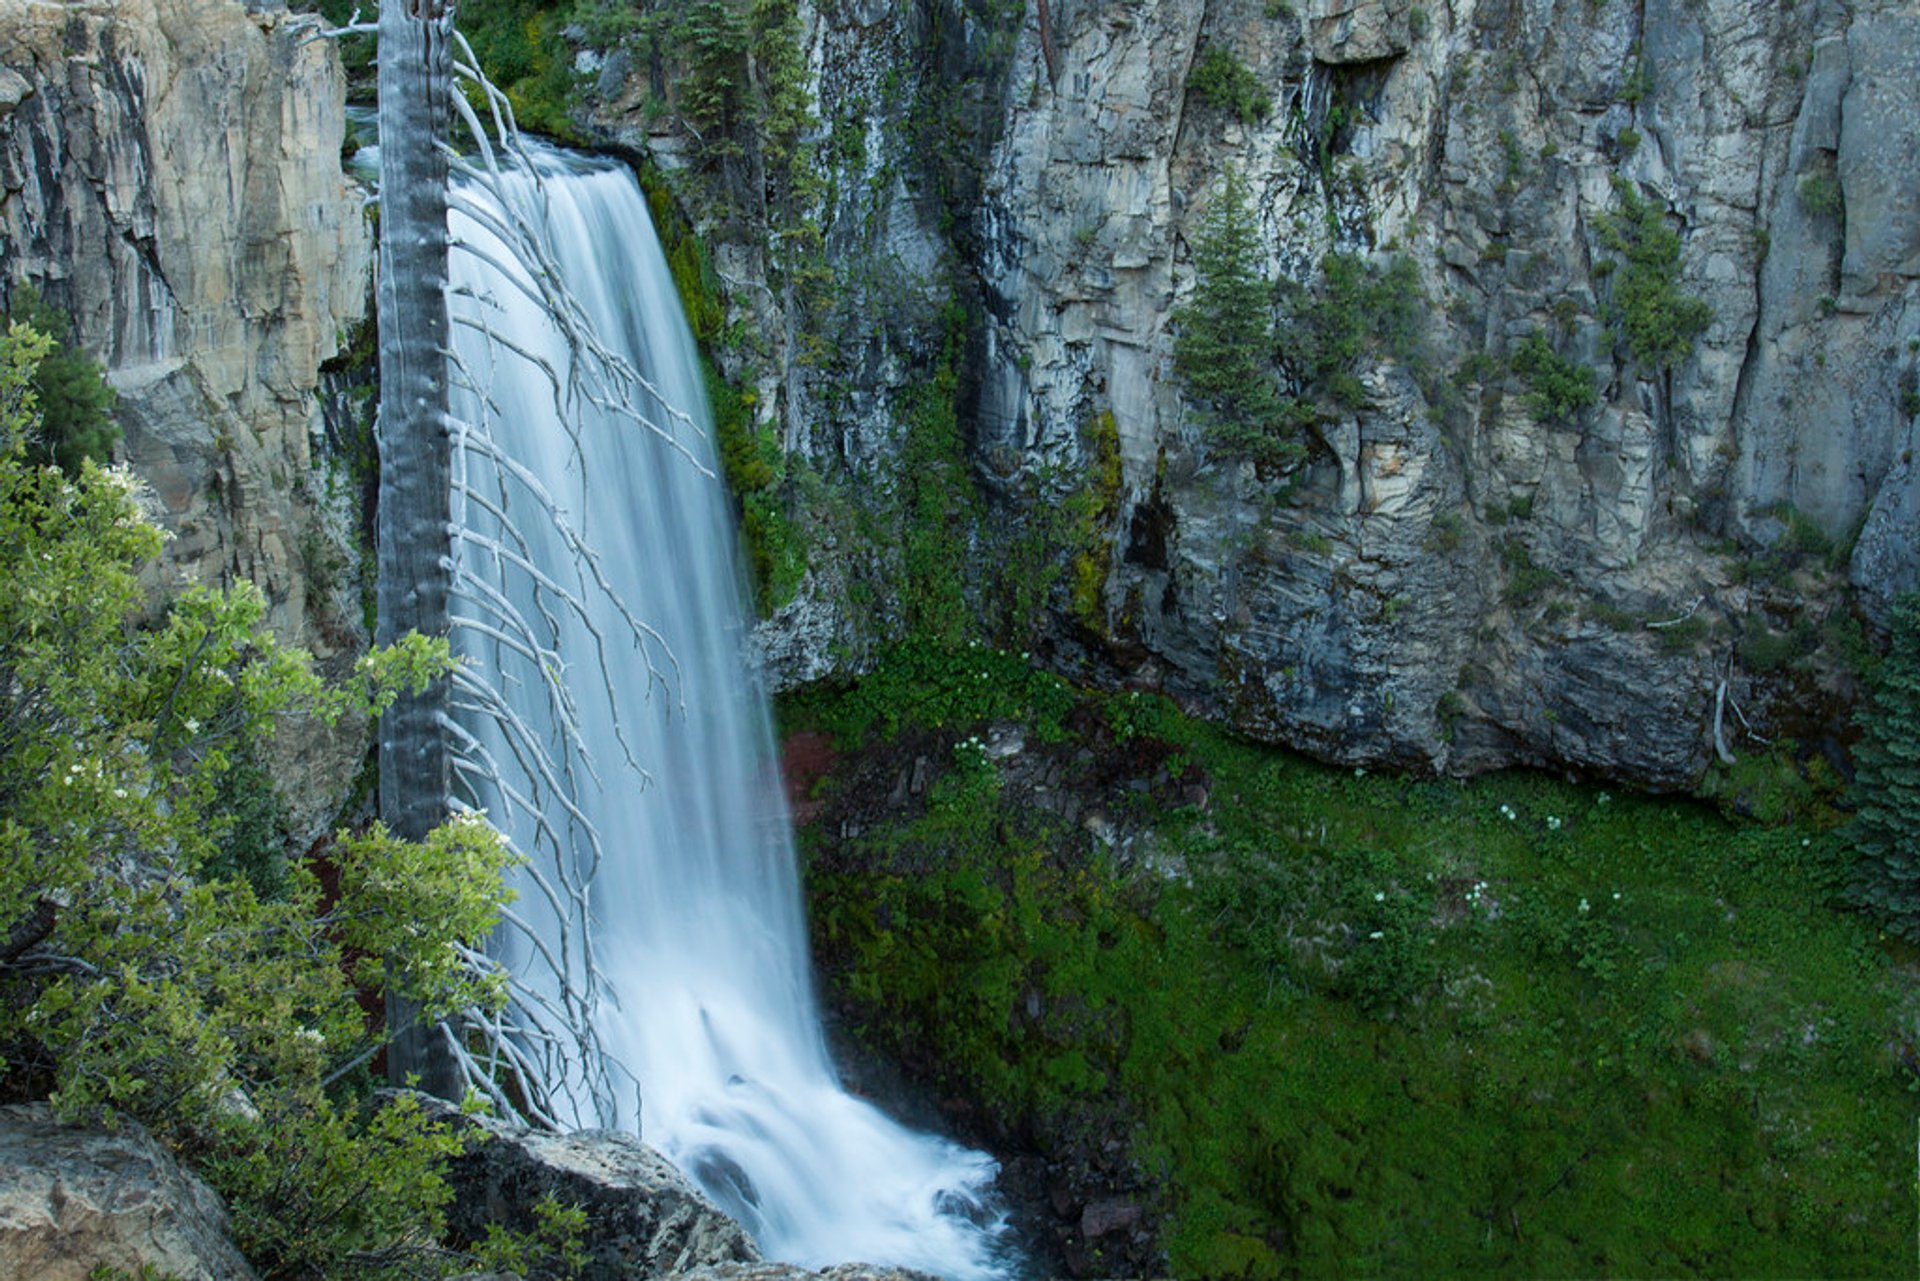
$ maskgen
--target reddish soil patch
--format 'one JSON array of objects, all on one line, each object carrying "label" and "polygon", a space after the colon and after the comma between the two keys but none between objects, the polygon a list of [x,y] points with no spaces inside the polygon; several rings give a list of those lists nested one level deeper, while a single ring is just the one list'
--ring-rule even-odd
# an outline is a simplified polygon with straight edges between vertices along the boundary
[{"label": "reddish soil patch", "polygon": [[823,808],[824,802],[813,797],[818,782],[832,769],[839,757],[830,735],[817,731],[799,731],[787,737],[781,745],[781,763],[783,783],[794,823],[799,826],[811,822]]}]

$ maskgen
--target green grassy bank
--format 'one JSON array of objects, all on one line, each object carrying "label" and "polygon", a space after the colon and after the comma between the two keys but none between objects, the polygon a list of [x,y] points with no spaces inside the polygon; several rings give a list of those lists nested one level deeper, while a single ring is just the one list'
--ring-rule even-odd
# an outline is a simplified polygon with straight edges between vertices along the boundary
[{"label": "green grassy bank", "polygon": [[[1516,774],[1458,783],[1341,771],[1240,741],[1145,695],[1085,695],[1003,653],[903,646],[857,687],[805,692],[782,707],[786,727],[826,731],[844,755],[817,787],[823,815],[803,831],[813,932],[827,988],[866,1041],[1045,1149],[1119,1137],[1144,1180],[1168,1266],[1176,1276],[1501,1275],[1897,1276],[1916,1272],[1915,965],[1866,920],[1830,907],[1850,860],[1829,812],[1792,827],[1737,826],[1703,805]],[[997,756],[1017,725],[1023,749]]]}]

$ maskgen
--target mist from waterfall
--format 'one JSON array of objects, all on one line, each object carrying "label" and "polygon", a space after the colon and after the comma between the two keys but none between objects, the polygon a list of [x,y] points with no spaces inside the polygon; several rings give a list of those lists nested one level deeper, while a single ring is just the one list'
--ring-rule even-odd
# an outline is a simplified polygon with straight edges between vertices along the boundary
[{"label": "mist from waterfall", "polygon": [[[548,1085],[563,1123],[638,1130],[751,1232],[769,1257],[815,1267],[854,1260],[917,1267],[958,1279],[1007,1275],[1004,1224],[988,1196],[995,1165],[986,1155],[904,1128],[841,1089],[820,1031],[791,836],[765,692],[749,652],[748,617],[729,503],[719,480],[697,356],[640,189],[624,168],[537,147],[539,178],[509,177],[525,207],[540,210],[560,273],[605,342],[639,370],[658,393],[637,407],[670,440],[566,395],[568,352],[542,310],[506,273],[511,255],[474,219],[455,214],[452,266],[457,417],[482,424],[507,465],[466,449],[456,459],[457,562],[472,584],[455,644],[470,673],[499,693],[568,777],[543,779],[521,743],[470,704],[460,714],[470,757],[488,766],[463,779],[471,797],[531,857],[515,906],[537,945],[503,931],[502,957],[543,995],[522,1002],[522,1018],[551,1030],[561,971],[579,988],[596,971],[613,996],[593,1017],[602,1053],[627,1071],[600,1080],[575,1059]],[[566,736],[541,666],[561,669],[580,725],[578,740]],[[554,638],[547,653],[512,640],[511,618]],[[571,543],[541,511],[540,490],[583,538]],[[616,601],[654,634],[638,644]]]}]

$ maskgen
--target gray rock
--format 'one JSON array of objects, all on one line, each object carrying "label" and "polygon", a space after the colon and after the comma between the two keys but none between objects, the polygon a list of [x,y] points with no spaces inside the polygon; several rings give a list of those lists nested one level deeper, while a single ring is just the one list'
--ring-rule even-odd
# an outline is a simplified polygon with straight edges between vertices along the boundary
[{"label": "gray rock", "polygon": [[96,1267],[138,1274],[145,1265],[180,1281],[250,1281],[256,1275],[228,1236],[228,1216],[222,1200],[196,1176],[187,1171],[138,1124],[124,1119],[114,1132],[59,1124],[44,1103],[0,1107],[0,1281],[84,1281]]},{"label": "gray rock", "polygon": [[[337,676],[363,646],[355,601],[319,590],[308,571],[315,552],[351,564],[357,499],[343,497],[340,512],[321,510],[327,480],[310,447],[320,427],[319,371],[365,311],[372,245],[361,193],[341,172],[345,85],[335,41],[318,38],[318,17],[289,15],[280,0],[122,0],[108,5],[0,4],[0,277],[0,289],[31,281],[50,303],[73,314],[78,343],[104,364],[119,393],[125,457],[160,492],[159,519],[176,536],[163,552],[166,576],[217,585],[248,578],[263,590],[273,628],[309,648]],[[347,725],[344,733],[290,736],[298,754],[270,763],[301,836],[324,832],[363,752],[364,734]]]},{"label": "gray rock", "polygon": [[[1848,580],[1873,619],[1916,578],[1910,416],[1920,330],[1920,24],[1910,0],[1787,6],[1767,0],[1655,0],[1629,7],[1525,0],[1460,7],[1387,0],[1302,0],[1287,8],[1161,0],[1114,6],[1059,0],[1013,32],[1008,91],[971,133],[985,148],[977,199],[958,212],[913,195],[897,176],[923,167],[899,104],[933,92],[894,84],[916,31],[898,16],[823,5],[806,33],[823,112],[861,134],[833,185],[855,196],[823,214],[830,259],[908,263],[900,277],[977,280],[965,429],[976,479],[998,501],[1047,476],[1066,488],[1104,468],[1087,427],[1112,417],[1121,477],[1090,558],[1104,571],[1095,600],[1053,597],[1052,653],[1077,676],[1160,687],[1245,732],[1341,761],[1467,772],[1518,764],[1555,765],[1684,789],[1707,767],[1713,692],[1730,653],[1742,710],[1759,733],[1792,733],[1836,710],[1796,707],[1786,683],[1738,670],[1737,636],[1754,605],[1737,572],[1773,543],[1788,508],[1837,543],[1864,528],[1847,577],[1809,565],[1777,604],[1812,617],[1845,612]],[[1183,395],[1173,356],[1179,310],[1195,296],[1192,244],[1229,166],[1251,194],[1266,274],[1315,287],[1328,252],[1406,256],[1420,277],[1427,372],[1363,367],[1364,400],[1321,429],[1312,461],[1289,477],[1263,476],[1222,453]],[[759,400],[785,445],[822,477],[850,477],[833,497],[843,508],[882,513],[870,538],[841,515],[819,522],[803,599],[760,629],[778,684],[858,671],[894,624],[886,504],[899,475],[903,394],[926,364],[935,323],[902,285],[886,323],[857,325],[839,359],[816,364],[790,336],[804,327],[765,268],[779,257],[772,233],[732,218],[719,190],[689,198],[722,241],[737,322],[774,338]],[[1630,180],[1680,240],[1677,286],[1711,306],[1714,321],[1670,372],[1621,357],[1603,221],[1620,206],[1615,179]],[[1595,376],[1599,402],[1567,423],[1537,418],[1508,358],[1536,328]],[[1269,116],[1250,123],[1187,108],[1187,75],[1207,43],[1228,45],[1273,96]],[[1710,633],[1691,646],[1647,626],[1696,602]],[[644,89],[637,74],[606,114],[640,134]],[[1448,374],[1476,355],[1486,364],[1449,386]],[[990,531],[1020,507],[1002,501],[984,522]],[[968,218],[965,236],[946,236],[941,217]]]},{"label": "gray rock", "polygon": [[598,1130],[559,1136],[462,1113],[447,1103],[422,1097],[423,1111],[469,1137],[467,1152],[452,1162],[447,1176],[455,1192],[448,1213],[449,1236],[456,1244],[482,1239],[489,1223],[518,1232],[536,1227],[531,1207],[546,1194],[587,1211],[587,1263],[580,1275],[584,1281],[621,1281],[674,1275],[706,1266],[759,1263],[762,1256],[741,1227],[718,1209],[663,1156],[630,1134]]}]

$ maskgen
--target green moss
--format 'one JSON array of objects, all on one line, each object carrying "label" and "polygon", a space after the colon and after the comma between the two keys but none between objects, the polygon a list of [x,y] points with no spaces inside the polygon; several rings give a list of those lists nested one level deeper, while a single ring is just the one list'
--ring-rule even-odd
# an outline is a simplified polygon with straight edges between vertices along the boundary
[{"label": "green moss", "polygon": [[1092,465],[1086,485],[1075,495],[1074,509],[1075,524],[1070,582],[1071,600],[1074,617],[1097,636],[1107,633],[1105,594],[1113,553],[1109,529],[1117,516],[1122,480],[1122,470],[1117,423],[1110,409],[1095,416],[1086,433]]},{"label": "green moss", "polygon": [[790,464],[773,429],[759,423],[757,394],[723,377],[715,360],[715,351],[732,345],[720,283],[702,241],[681,210],[664,175],[649,165],[638,173],[686,318],[701,348],[701,363],[722,471],[739,506],[741,536],[754,583],[756,601],[763,614],[773,612],[792,600],[808,569],[810,551],[807,533],[791,513]]},{"label": "green moss", "polygon": [[[809,887],[823,975],[868,1042],[934,1065],[942,1086],[1046,1142],[1086,1133],[1128,1137],[1137,1167],[1164,1172],[1164,1240],[1174,1275],[1880,1275],[1899,1271],[1912,1248],[1911,1106],[1888,1041],[1899,976],[1860,921],[1826,907],[1845,862],[1823,819],[1784,829],[1731,825],[1708,809],[1512,774],[1464,784],[1357,775],[1248,746],[1153,699],[1104,700],[1106,715],[1066,717],[1084,738],[1059,748],[1065,762],[1084,744],[1124,772],[1105,803],[1154,865],[1129,867],[1059,815],[1023,801],[1009,774],[966,746],[978,720],[941,719],[955,750],[924,806],[849,842],[813,843]],[[1123,785],[1160,764],[1204,780],[1211,799],[1204,813]],[[887,659],[875,674],[903,726],[927,726],[909,689]],[[965,715],[1007,716],[1010,705],[972,701]],[[823,705],[871,704],[863,685]],[[1013,674],[989,666],[981,695]]]}]

